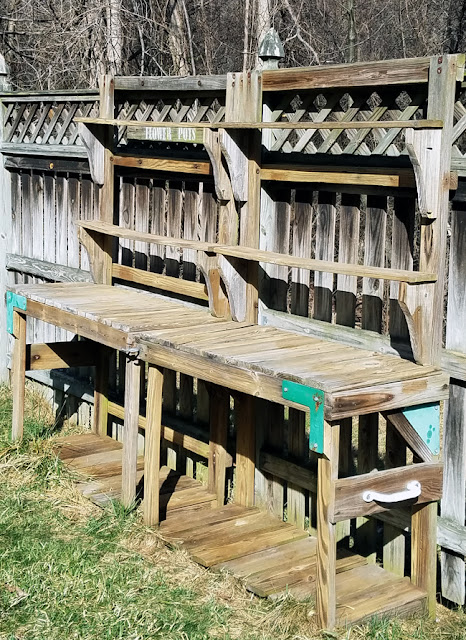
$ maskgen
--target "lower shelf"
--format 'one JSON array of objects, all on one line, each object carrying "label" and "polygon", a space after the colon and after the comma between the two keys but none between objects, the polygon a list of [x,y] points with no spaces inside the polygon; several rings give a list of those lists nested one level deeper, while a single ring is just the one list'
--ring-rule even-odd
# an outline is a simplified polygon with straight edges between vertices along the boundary
[{"label": "lower shelf", "polygon": [[[167,543],[185,548],[197,563],[215,570],[225,570],[244,580],[247,589],[259,596],[276,598],[287,592],[300,600],[316,597],[316,540],[306,532],[256,508],[248,508],[233,504],[216,508],[216,498],[200,482],[164,467],[161,471],[160,486],[161,521],[160,532]],[[337,590],[337,621],[340,626],[357,623],[375,616],[405,617],[421,613],[425,610],[426,594],[405,578],[400,578],[367,561],[363,556],[342,549],[338,552],[336,584]],[[89,476],[90,480],[78,484],[81,493],[100,506],[120,497],[122,445],[111,438],[102,438],[90,434],[62,438],[58,442],[60,449],[59,454],[65,464]],[[143,457],[138,459],[138,483],[143,479]]]}]

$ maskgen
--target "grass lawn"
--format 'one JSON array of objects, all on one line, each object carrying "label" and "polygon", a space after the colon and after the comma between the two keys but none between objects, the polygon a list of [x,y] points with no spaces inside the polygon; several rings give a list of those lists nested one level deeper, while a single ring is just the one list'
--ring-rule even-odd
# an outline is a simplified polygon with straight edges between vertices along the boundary
[{"label": "grass lawn", "polygon": [[127,513],[117,504],[103,511],[80,496],[73,486],[73,477],[53,454],[53,419],[45,402],[37,394],[27,394],[26,438],[18,447],[9,441],[11,402],[7,388],[0,388],[0,640],[115,640],[198,640],[210,638],[252,640],[302,640],[318,638],[397,640],[417,639],[422,640],[466,640],[466,615],[439,607],[439,622],[412,621],[408,622],[382,621],[335,633],[316,633],[313,602],[298,603],[289,597],[273,603],[253,597],[232,576],[210,572],[193,563],[183,551],[166,549],[155,531],[145,528],[138,513]]}]

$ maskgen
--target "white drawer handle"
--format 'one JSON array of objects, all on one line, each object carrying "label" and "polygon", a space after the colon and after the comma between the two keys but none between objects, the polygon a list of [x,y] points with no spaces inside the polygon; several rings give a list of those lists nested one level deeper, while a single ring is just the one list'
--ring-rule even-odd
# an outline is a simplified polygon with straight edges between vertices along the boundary
[{"label": "white drawer handle", "polygon": [[399,502],[416,498],[421,494],[421,484],[417,481],[412,481],[407,483],[406,488],[402,491],[391,493],[381,493],[374,491],[367,491],[363,492],[362,497],[365,502],[370,502],[374,501],[378,502],[393,503]]}]

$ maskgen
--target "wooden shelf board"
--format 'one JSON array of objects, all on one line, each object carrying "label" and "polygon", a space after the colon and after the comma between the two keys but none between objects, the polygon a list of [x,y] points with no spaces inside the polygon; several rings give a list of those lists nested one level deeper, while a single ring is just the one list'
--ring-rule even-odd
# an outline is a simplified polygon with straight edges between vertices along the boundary
[{"label": "wooden shelf board", "polygon": [[94,221],[77,221],[76,224],[83,227],[89,231],[93,231],[117,237],[185,249],[190,249],[258,262],[267,263],[322,272],[405,282],[412,284],[430,282],[435,282],[437,278],[436,274],[379,267],[324,261],[298,257],[280,253],[265,251],[239,246],[231,246],[177,238],[171,238],[122,228],[116,225]]},{"label": "wooden shelf board", "polygon": [[91,125],[99,125],[133,127],[143,127],[201,129],[246,129],[253,130],[276,129],[280,130],[287,129],[321,129],[325,130],[370,129],[378,128],[387,129],[394,129],[413,128],[417,129],[436,128],[443,128],[443,120],[432,120],[376,121],[310,122],[312,121],[286,122],[219,122],[215,123],[207,122],[183,122],[179,123],[173,122],[139,121],[102,118],[76,117],[75,122]]}]

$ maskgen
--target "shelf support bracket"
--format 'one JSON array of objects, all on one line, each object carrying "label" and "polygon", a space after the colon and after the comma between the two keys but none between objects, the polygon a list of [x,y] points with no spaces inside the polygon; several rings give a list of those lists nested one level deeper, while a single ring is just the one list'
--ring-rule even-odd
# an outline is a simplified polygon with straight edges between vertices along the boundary
[{"label": "shelf support bracket", "polygon": [[320,454],[324,454],[324,393],[322,390],[310,387],[286,380],[283,380],[282,387],[282,398],[298,404],[304,405],[310,411],[310,426],[309,441],[310,449],[315,452]]}]

